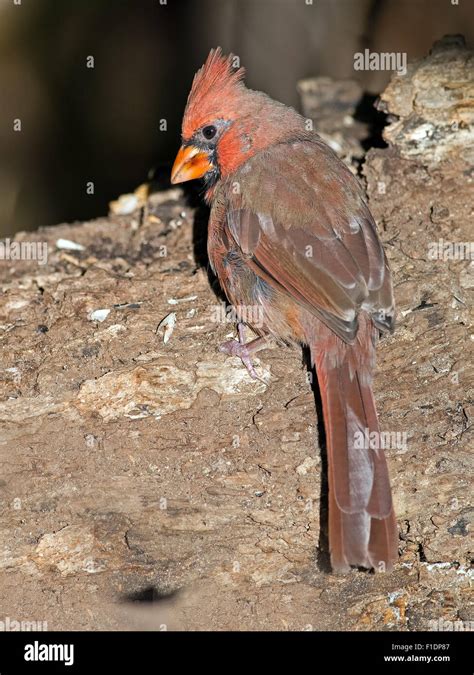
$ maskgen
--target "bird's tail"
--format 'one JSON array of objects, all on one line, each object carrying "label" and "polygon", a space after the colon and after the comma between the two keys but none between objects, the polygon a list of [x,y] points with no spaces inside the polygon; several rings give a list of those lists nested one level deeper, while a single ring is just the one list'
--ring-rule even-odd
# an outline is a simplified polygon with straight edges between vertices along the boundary
[{"label": "bird's tail", "polygon": [[[334,336],[334,341],[328,350],[312,349],[312,356],[316,366],[322,401],[327,446],[329,497],[329,543],[332,567],[336,571],[347,571],[350,565],[373,568],[377,571],[389,571],[398,556],[397,547],[398,538],[387,465],[383,449],[380,445],[380,433],[372,389],[370,357],[367,353],[374,345],[347,345]],[[362,351],[367,357],[366,362],[360,355]]]}]

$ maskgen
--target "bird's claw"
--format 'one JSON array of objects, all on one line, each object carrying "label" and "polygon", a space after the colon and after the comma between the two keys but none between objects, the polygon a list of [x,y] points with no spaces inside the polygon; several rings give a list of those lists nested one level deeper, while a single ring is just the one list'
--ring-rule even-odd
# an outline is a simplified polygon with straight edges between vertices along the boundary
[{"label": "bird's claw", "polygon": [[236,356],[241,359],[252,379],[257,379],[267,384],[263,378],[259,376],[254,367],[251,360],[250,351],[246,344],[242,344],[240,341],[232,339],[224,343],[219,346],[219,350],[231,356]]}]

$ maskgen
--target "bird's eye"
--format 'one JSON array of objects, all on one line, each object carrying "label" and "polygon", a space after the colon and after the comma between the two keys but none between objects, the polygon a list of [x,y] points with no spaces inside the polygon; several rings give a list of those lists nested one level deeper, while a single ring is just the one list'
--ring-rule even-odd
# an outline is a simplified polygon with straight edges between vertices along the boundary
[{"label": "bird's eye", "polygon": [[210,126],[205,126],[202,130],[203,135],[207,140],[211,140],[215,136],[217,132],[217,128],[213,125],[208,125]]}]

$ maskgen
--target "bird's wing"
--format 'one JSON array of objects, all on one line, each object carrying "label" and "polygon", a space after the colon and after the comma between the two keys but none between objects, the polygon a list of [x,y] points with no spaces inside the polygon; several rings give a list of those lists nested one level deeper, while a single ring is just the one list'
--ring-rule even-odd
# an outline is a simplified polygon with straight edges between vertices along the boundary
[{"label": "bird's wing", "polygon": [[249,266],[272,286],[284,290],[294,299],[313,313],[346,342],[353,342],[357,332],[357,315],[361,308],[369,312],[381,330],[392,329],[394,307],[390,275],[387,262],[371,215],[365,202],[361,188],[356,179],[327,146],[317,139],[313,141],[298,141],[277,145],[259,153],[246,163],[225,186],[228,206],[225,227],[245,256]]}]

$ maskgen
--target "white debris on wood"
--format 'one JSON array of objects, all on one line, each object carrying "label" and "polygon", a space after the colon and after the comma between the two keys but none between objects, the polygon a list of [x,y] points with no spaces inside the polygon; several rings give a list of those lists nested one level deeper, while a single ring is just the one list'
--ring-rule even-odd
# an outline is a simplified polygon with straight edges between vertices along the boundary
[{"label": "white debris on wood", "polygon": [[182,298],[177,299],[173,298],[170,298],[167,300],[168,304],[172,305],[176,305],[180,303],[192,301],[197,299],[198,296],[194,295]]},{"label": "white debris on wood", "polygon": [[157,331],[163,330],[163,343],[166,344],[170,339],[175,327],[176,323],[176,315],[173,311],[165,317],[159,324],[157,328]]},{"label": "white debris on wood", "polygon": [[[116,215],[128,215],[145,206],[149,192],[149,184],[143,184],[138,186],[134,192],[125,194],[119,196],[118,199],[109,203],[110,212]],[[133,224],[135,225],[134,229],[138,228],[138,221]]]},{"label": "white debris on wood", "polygon": [[82,251],[86,250],[83,245],[73,241],[67,239],[59,238],[56,242],[56,247],[61,250],[69,250]]},{"label": "white debris on wood", "polygon": [[105,321],[110,313],[111,309],[99,309],[93,311],[89,313],[88,318],[92,321],[96,321],[101,322]]}]

